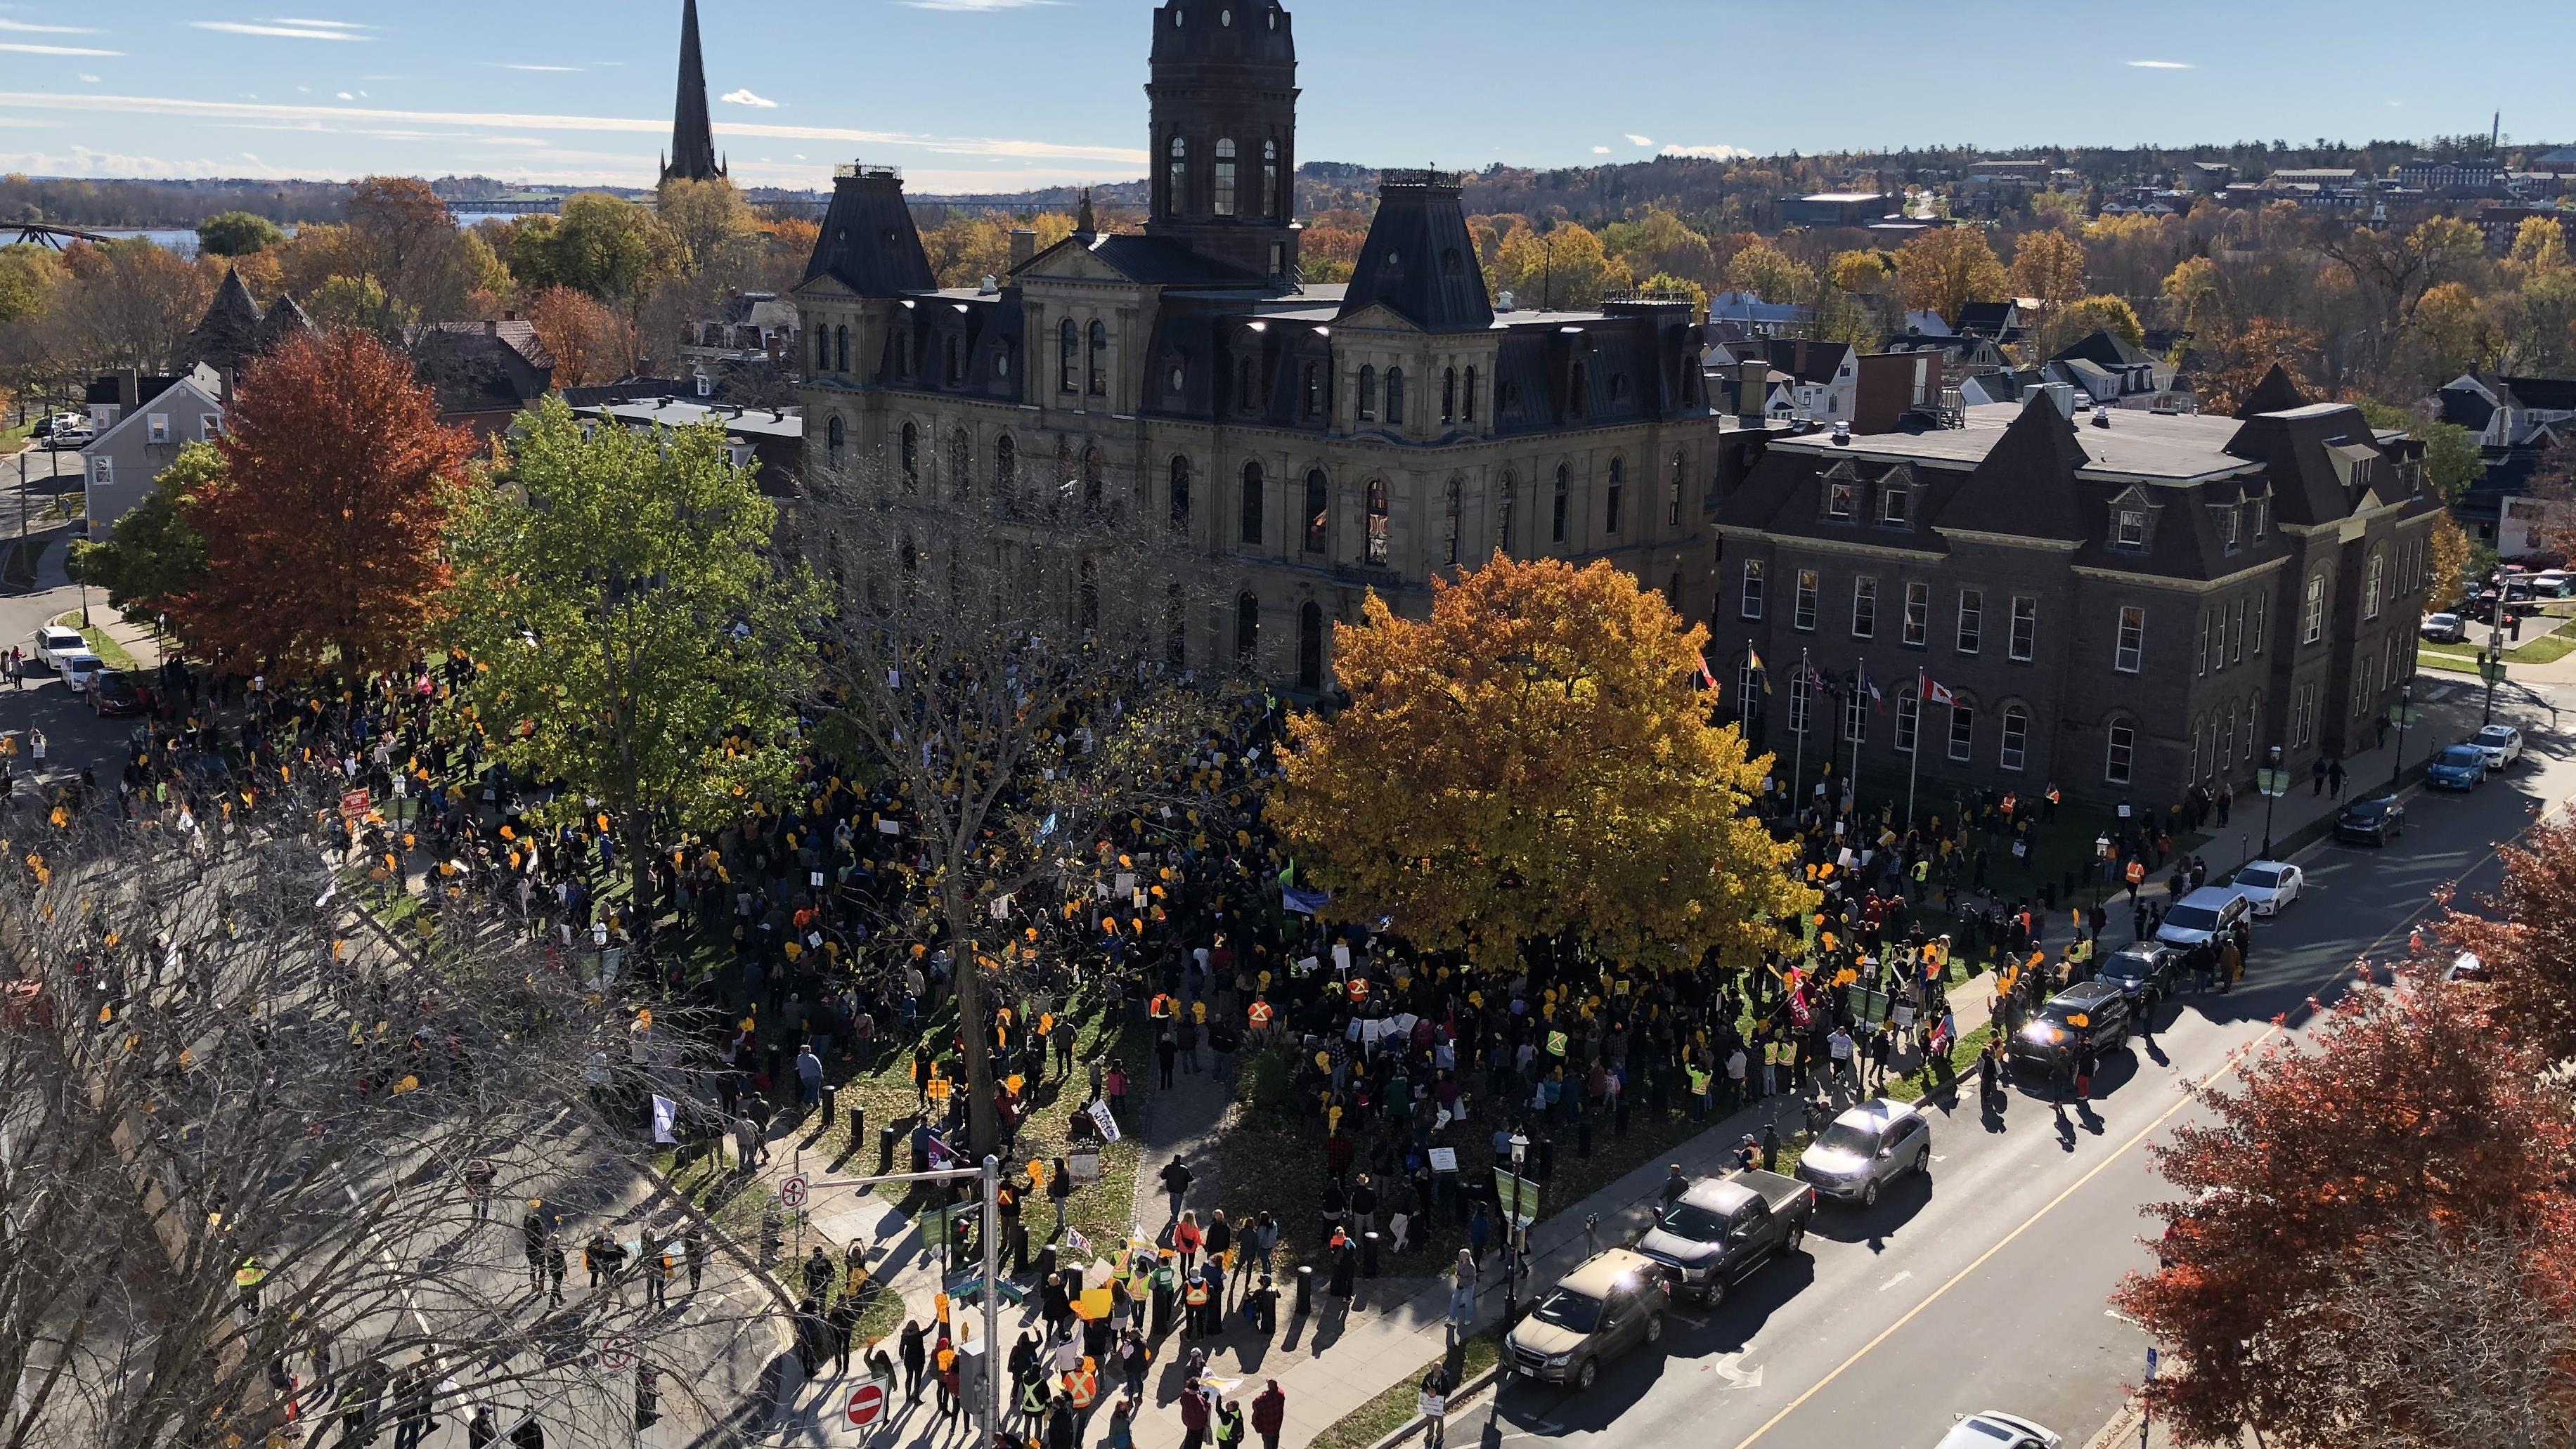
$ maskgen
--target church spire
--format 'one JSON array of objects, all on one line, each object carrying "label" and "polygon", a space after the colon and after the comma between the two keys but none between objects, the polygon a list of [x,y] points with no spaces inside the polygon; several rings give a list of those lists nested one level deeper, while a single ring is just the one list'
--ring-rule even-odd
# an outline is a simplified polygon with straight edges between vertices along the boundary
[{"label": "church spire", "polygon": [[713,146],[696,0],[685,0],[672,155],[662,174],[662,180],[711,180],[727,174],[717,160]]}]

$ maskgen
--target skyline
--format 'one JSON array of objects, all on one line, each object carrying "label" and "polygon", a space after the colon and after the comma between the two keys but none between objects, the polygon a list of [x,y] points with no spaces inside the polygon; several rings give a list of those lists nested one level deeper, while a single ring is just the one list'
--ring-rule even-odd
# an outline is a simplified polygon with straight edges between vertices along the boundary
[{"label": "skyline", "polygon": [[[2006,152],[2036,145],[2222,145],[2237,141],[2414,139],[2483,130],[2500,107],[2508,138],[2576,142],[2576,92],[2551,73],[2576,20],[2532,0],[2491,5],[2431,47],[2357,46],[2322,65],[2307,59],[2319,21],[2359,36],[2417,23],[2393,2],[2224,8],[2210,0],[2165,6],[2152,39],[2036,34],[2026,12],[1979,0],[1932,17],[1882,0],[1857,0],[1828,33],[1781,12],[1684,0],[1607,0],[1578,28],[1532,0],[1371,7],[1354,0],[1291,3],[1299,32],[1301,158],[1375,165],[1578,167],[1678,154],[1801,154],[1956,145]],[[292,0],[288,16],[145,0],[105,25],[65,0],[0,2],[0,170],[74,176],[346,179],[375,172],[648,187],[669,141],[680,4],[565,0],[536,13],[490,0],[455,0],[433,25],[408,6]],[[716,143],[744,185],[824,188],[834,165],[856,159],[903,166],[915,192],[1012,191],[1142,176],[1147,0],[700,0]]]}]

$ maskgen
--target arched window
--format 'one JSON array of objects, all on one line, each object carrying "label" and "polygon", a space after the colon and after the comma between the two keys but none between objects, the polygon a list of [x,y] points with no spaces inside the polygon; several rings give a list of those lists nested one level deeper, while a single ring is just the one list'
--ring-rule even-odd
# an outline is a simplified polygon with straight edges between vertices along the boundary
[{"label": "arched window", "polygon": [[829,419],[827,427],[827,441],[828,459],[830,466],[836,469],[841,465],[846,438],[846,427],[843,419],[837,415]]},{"label": "arched window", "polygon": [[1094,319],[1089,328],[1088,389],[1090,396],[1106,396],[1108,380],[1108,332],[1103,322]]},{"label": "arched window", "polygon": [[1447,565],[1454,567],[1460,563],[1463,496],[1463,481],[1454,478],[1447,485],[1445,494],[1444,555]]},{"label": "arched window", "polygon": [[1389,368],[1386,375],[1385,417],[1389,424],[1401,429],[1406,419],[1406,404],[1404,375],[1401,368]]},{"label": "arched window", "polygon": [[1100,448],[1090,447],[1085,450],[1082,461],[1082,505],[1087,514],[1096,515],[1102,508],[1105,497],[1105,461]]},{"label": "arched window", "polygon": [[1175,454],[1170,463],[1168,498],[1170,528],[1177,533],[1186,533],[1189,525],[1191,466],[1186,456]]},{"label": "arched window", "polygon": [[1570,466],[1561,464],[1556,471],[1554,487],[1552,517],[1552,542],[1560,545],[1567,542],[1570,507]]},{"label": "arched window", "polygon": [[951,435],[949,454],[949,476],[947,481],[954,497],[963,498],[969,491],[971,484],[971,442],[967,432],[961,428]]},{"label": "arched window", "polygon": [[1216,143],[1213,201],[1213,213],[1220,217],[1233,217],[1236,213],[1236,145],[1231,139],[1221,139]]},{"label": "arched window", "polygon": [[850,358],[849,329],[845,324],[837,328],[837,371],[846,375],[850,370]]},{"label": "arched window", "polygon": [[899,466],[906,491],[916,491],[919,483],[919,441],[916,427],[907,421],[901,428],[899,439]]},{"label": "arched window", "polygon": [[1327,552],[1329,536],[1329,488],[1326,476],[1321,470],[1312,470],[1307,476],[1305,484],[1305,525],[1304,552],[1320,554]]},{"label": "arched window", "polygon": [[1457,373],[1455,368],[1444,369],[1442,385],[1441,421],[1444,425],[1453,424],[1457,418]]},{"label": "arched window", "polygon": [[1390,513],[1388,488],[1383,479],[1371,479],[1366,490],[1366,523],[1365,562],[1372,566],[1387,567],[1390,556]]},{"label": "arched window", "polygon": [[1239,539],[1242,544],[1255,546],[1261,545],[1263,532],[1264,477],[1262,467],[1256,462],[1247,462],[1243,469],[1239,512],[1240,516]]},{"label": "arched window", "polygon": [[1461,417],[1467,424],[1475,422],[1477,414],[1479,383],[1478,370],[1472,366],[1465,370],[1464,391],[1461,400]]},{"label": "arched window", "polygon": [[1500,476],[1497,515],[1496,546],[1500,552],[1508,556],[1514,548],[1514,523],[1516,491],[1513,475],[1507,471]]},{"label": "arched window", "polygon": [[1373,421],[1376,416],[1376,391],[1377,375],[1373,365],[1364,365],[1359,371],[1356,416],[1359,421]]},{"label": "arched window", "polygon": [[1583,362],[1576,362],[1572,366],[1568,400],[1567,414],[1570,419],[1580,421],[1588,416],[1588,368]]},{"label": "arched window", "polygon": [[1624,483],[1624,461],[1614,457],[1609,464],[1605,501],[1605,517],[1606,533],[1616,536],[1621,530]]},{"label": "arched window", "polygon": [[1323,407],[1322,364],[1310,361],[1303,365],[1301,380],[1302,415],[1309,420],[1321,417]]},{"label": "arched window", "polygon": [[830,328],[818,325],[816,329],[817,350],[816,355],[816,371],[820,373],[832,371],[832,333]]},{"label": "arched window", "polygon": [[1170,141],[1167,186],[1167,215],[1176,218],[1182,215],[1187,207],[1187,143],[1184,138],[1176,136]]},{"label": "arched window", "polygon": [[2115,718],[2108,728],[2105,776],[2106,783],[2125,785],[2131,784],[2134,764],[2135,734],[2133,723],[2125,718]]},{"label": "arched window", "polygon": [[1080,334],[1078,322],[1068,317],[1059,324],[1059,391],[1066,395],[1076,395],[1079,390]]},{"label": "arched window", "polygon": [[1323,685],[1324,653],[1324,627],[1321,608],[1311,600],[1301,607],[1299,618],[1298,667],[1299,687],[1310,692],[1320,691]]},{"label": "arched window", "polygon": [[1275,140],[1265,141],[1264,152],[1264,169],[1260,202],[1264,216],[1275,219],[1285,214],[1285,207],[1279,202],[1280,189],[1279,143]]},{"label": "arched window", "polygon": [[2303,643],[2312,644],[2319,642],[2324,635],[2327,585],[2326,574],[2322,571],[2307,579],[2303,612],[2302,635]]},{"label": "arched window", "polygon": [[1247,591],[1240,594],[1236,602],[1236,622],[1235,653],[1238,663],[1247,668],[1253,665],[1257,657],[1260,616],[1257,595]]},{"label": "arched window", "polygon": [[2005,770],[2018,772],[2025,767],[2028,732],[2028,712],[2018,703],[2005,705],[2000,716],[2001,727],[1999,753],[1999,765]]},{"label": "arched window", "polygon": [[1014,439],[1007,433],[997,438],[995,455],[996,461],[996,486],[998,495],[1007,502],[1016,496],[1017,482],[1017,451]]},{"label": "arched window", "polygon": [[1681,526],[1685,477],[1685,454],[1678,451],[1673,456],[1668,487],[1668,527],[1677,528]]}]

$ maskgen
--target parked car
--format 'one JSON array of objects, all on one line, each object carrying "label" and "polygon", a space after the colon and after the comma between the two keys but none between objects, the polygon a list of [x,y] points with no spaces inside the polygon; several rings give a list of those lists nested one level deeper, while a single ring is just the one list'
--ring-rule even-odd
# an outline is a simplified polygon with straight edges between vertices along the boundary
[{"label": "parked car", "polygon": [[1616,1248],[1597,1255],[1563,1277],[1510,1332],[1506,1346],[1509,1365],[1520,1376],[1588,1389],[1595,1383],[1601,1363],[1641,1344],[1655,1344],[1662,1336],[1669,1289],[1663,1265],[1632,1249]]},{"label": "parked car", "polygon": [[2337,818],[2333,830],[2334,839],[2343,843],[2366,844],[2383,847],[2402,834],[2406,816],[2404,806],[2392,796],[2355,801],[2345,806]]},{"label": "parked car", "polygon": [[2463,642],[2467,634],[2467,622],[2459,614],[2445,612],[2425,616],[2420,627],[2421,636],[2429,642],[2444,643]]},{"label": "parked car", "polygon": [[2027,1072],[2044,1080],[2065,1072],[2071,1073],[2082,1045],[2089,1039],[2102,1053],[2116,1050],[2124,1043],[2134,1018],[2120,985],[2099,979],[2070,987],[2049,1000],[2012,1041],[2008,1055],[2017,1080]]},{"label": "parked car", "polygon": [[1796,1177],[1823,1195],[1866,1207],[1875,1206],[1885,1185],[1907,1172],[1929,1176],[1930,1155],[1930,1122],[1912,1106],[1881,1098],[1847,1109],[1803,1150],[1796,1166]]},{"label": "parked car", "polygon": [[58,655],[55,662],[58,673],[73,694],[85,693],[100,675],[106,672],[105,662],[94,654],[83,651]]},{"label": "parked car", "polygon": [[55,451],[74,450],[85,447],[95,439],[95,429],[84,419],[68,423],[58,422],[47,438],[48,449]]},{"label": "parked car", "polygon": [[122,716],[138,713],[150,707],[151,695],[148,687],[140,683],[135,675],[117,671],[109,671],[99,675],[88,694],[95,712],[101,716]]},{"label": "parked car", "polygon": [[2491,772],[2499,772],[2519,762],[2523,755],[2524,741],[2518,729],[2508,725],[2486,725],[2471,741],[2486,754],[2488,767]]},{"label": "parked car", "polygon": [[2175,980],[2183,967],[2184,952],[2159,942],[2138,942],[2104,958],[2095,979],[2119,986],[2136,1014],[2149,1012],[2172,992]]},{"label": "parked car", "polygon": [[2484,783],[2487,777],[2487,755],[2476,744],[2457,744],[2443,749],[2427,764],[2425,782],[2428,787],[2468,791]]},{"label": "parked car", "polygon": [[1995,1410],[1985,1410],[1960,1419],[1934,1449],[2059,1449],[2063,1441],[2058,1434],[2025,1418]]},{"label": "parked car", "polygon": [[2447,981],[2474,981],[2486,979],[2488,974],[2480,957],[2475,952],[2461,952],[2445,971],[2443,979]]},{"label": "parked car", "polygon": [[1798,1250],[1814,1212],[1817,1196],[1809,1185],[1780,1174],[1756,1170],[1699,1180],[1662,1212],[1636,1246],[1639,1252],[1659,1263],[1674,1292],[1713,1306],[1723,1300],[1731,1287],[1775,1256]]},{"label": "parked car", "polygon": [[2304,887],[2304,872],[2299,866],[2280,861],[2257,860],[2240,867],[2234,876],[2230,887],[2247,900],[2256,918],[2271,918],[2298,899]]},{"label": "parked car", "polygon": [[2156,939],[2165,944],[2187,948],[2210,940],[2219,933],[2229,930],[2251,914],[2252,907],[2242,894],[2230,887],[2206,886],[2188,894],[2170,908],[2156,933]]},{"label": "parked car", "polygon": [[2535,596],[2543,598],[2566,597],[2576,585],[2576,576],[2562,570],[2546,570],[2530,576],[2530,582]]},{"label": "parked car", "polygon": [[59,657],[64,654],[89,652],[85,638],[78,630],[56,625],[48,625],[36,630],[34,656],[49,668],[55,666]]}]

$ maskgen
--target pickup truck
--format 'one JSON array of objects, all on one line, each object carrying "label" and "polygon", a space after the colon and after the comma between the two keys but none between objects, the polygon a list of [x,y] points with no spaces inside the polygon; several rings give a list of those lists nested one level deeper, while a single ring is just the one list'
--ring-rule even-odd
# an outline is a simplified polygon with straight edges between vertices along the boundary
[{"label": "pickup truck", "polygon": [[1711,1306],[1723,1302],[1730,1288],[1775,1255],[1798,1251],[1817,1206],[1811,1185],[1770,1171],[1747,1170],[1696,1182],[1661,1212],[1636,1249],[1662,1265],[1673,1290]]}]

